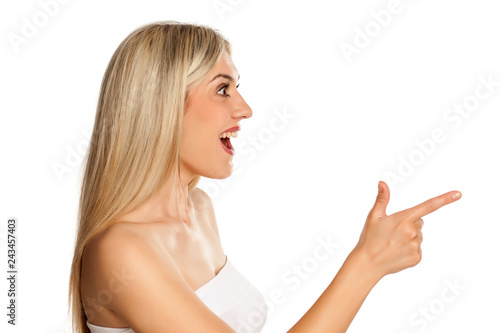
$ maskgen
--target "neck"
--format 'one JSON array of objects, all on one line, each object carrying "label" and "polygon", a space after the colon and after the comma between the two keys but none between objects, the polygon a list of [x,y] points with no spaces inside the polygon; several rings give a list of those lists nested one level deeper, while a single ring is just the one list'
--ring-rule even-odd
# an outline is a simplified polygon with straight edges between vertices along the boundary
[{"label": "neck", "polygon": [[[123,221],[144,222],[163,222],[168,221],[183,222],[187,225],[191,225],[194,218],[195,212],[193,202],[189,194],[188,187],[189,182],[196,176],[186,171],[181,168],[180,177],[174,180],[174,175],[172,174],[153,196],[131,211],[126,214],[119,219]],[[178,207],[177,204],[176,193],[178,196]]]}]

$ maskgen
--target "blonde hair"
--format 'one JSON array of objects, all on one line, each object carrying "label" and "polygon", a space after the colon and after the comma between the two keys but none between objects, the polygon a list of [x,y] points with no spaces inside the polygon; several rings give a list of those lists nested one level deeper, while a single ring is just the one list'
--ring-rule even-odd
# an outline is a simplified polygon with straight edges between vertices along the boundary
[{"label": "blonde hair", "polygon": [[[205,78],[217,63],[224,52],[231,54],[231,44],[217,31],[205,26],[168,21],[147,24],[135,30],[120,44],[112,57],[103,77],[91,141],[87,153],[79,203],[78,226],[69,283],[69,304],[72,314],[73,330],[78,333],[90,332],[86,324],[87,317],[84,311],[80,290],[82,259],[85,247],[93,236],[107,227],[115,220],[151,197],[173,173],[175,181],[179,176],[179,163],[181,131],[186,98],[191,88]],[[196,176],[188,185],[189,192],[196,187],[200,176]],[[176,191],[177,203],[179,197]]]}]

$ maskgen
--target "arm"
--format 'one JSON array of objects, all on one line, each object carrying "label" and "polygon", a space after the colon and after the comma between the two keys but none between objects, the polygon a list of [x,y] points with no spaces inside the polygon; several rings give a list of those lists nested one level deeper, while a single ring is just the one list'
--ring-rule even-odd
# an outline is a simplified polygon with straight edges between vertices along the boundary
[{"label": "arm", "polygon": [[138,238],[141,236],[121,228],[111,228],[94,248],[97,263],[96,274],[100,274],[100,280],[104,282],[99,287],[102,295],[106,294],[107,307],[121,317],[137,333],[201,332],[214,333],[236,333],[231,327],[211,311],[199,298],[185,281],[182,274],[173,260],[167,253],[156,246]]},{"label": "arm", "polygon": [[380,182],[378,195],[374,206],[368,215],[358,243],[346,260],[334,279],[319,298],[300,320],[290,329],[287,333],[316,332],[323,332],[344,333],[347,329],[370,291],[383,276],[414,266],[420,262],[422,235],[421,230],[423,223],[421,217],[459,199],[460,195],[453,197],[456,191],[449,192],[431,199],[412,208],[387,216],[385,212],[390,196],[389,189],[384,182]]},{"label": "arm", "polygon": [[349,326],[368,294],[378,281],[379,279],[371,274],[368,269],[369,264],[363,254],[353,250],[346,260],[331,283],[319,298],[300,320],[287,332],[292,333],[307,332],[311,333],[318,332],[332,332],[336,333],[345,332]]}]

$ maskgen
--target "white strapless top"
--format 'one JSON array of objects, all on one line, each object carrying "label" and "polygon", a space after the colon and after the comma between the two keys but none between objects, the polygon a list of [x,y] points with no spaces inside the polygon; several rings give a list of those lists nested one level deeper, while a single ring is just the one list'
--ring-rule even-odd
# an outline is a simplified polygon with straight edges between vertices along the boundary
[{"label": "white strapless top", "polygon": [[[205,304],[210,309],[237,332],[252,333],[260,333],[264,325],[267,318],[267,305],[262,295],[257,288],[250,283],[232,264],[226,256],[226,263],[215,277],[195,291],[197,295]],[[113,328],[94,325],[87,321],[87,325],[92,333],[136,333],[130,328]]]}]

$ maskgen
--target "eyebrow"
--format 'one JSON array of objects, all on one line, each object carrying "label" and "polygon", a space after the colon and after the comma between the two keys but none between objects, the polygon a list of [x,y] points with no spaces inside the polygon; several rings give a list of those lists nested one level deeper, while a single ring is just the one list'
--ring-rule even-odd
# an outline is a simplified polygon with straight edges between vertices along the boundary
[{"label": "eyebrow", "polygon": [[[226,78],[227,79],[231,81],[232,82],[236,80],[231,76],[227,74],[223,73],[220,73],[218,74],[211,79],[209,83],[213,82],[215,80],[220,77]],[[240,79],[240,75],[238,75],[238,80]]]}]

